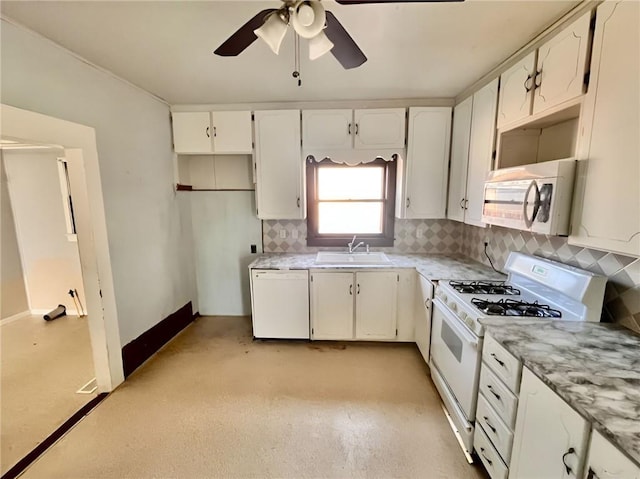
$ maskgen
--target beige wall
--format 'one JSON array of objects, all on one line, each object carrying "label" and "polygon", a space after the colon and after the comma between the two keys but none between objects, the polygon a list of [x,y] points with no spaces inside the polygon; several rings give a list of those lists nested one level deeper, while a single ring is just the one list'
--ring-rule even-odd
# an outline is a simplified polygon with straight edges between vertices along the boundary
[{"label": "beige wall", "polygon": [[0,301],[0,318],[4,319],[28,310],[28,306],[21,263],[15,229],[15,225],[8,192],[6,175],[2,158],[2,151],[0,150],[0,229],[1,235],[0,270],[0,282],[1,286]]},{"label": "beige wall", "polygon": [[57,157],[62,153],[50,152],[27,152],[19,151],[5,151],[4,156],[5,169],[8,180],[8,189],[16,226],[16,233],[22,260],[31,311],[46,312],[63,303],[68,309],[76,310],[73,301],[67,292],[71,289],[77,289],[82,302],[85,304],[81,270],[77,243],[68,241],[58,170]]}]

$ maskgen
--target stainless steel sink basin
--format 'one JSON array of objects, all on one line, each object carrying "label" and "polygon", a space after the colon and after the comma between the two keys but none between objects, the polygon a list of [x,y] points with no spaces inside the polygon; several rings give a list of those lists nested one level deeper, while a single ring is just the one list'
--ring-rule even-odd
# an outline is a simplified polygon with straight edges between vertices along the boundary
[{"label": "stainless steel sink basin", "polygon": [[390,264],[391,262],[387,256],[382,252],[357,253],[337,252],[322,251],[317,253],[315,264],[353,265],[359,264],[378,265]]}]

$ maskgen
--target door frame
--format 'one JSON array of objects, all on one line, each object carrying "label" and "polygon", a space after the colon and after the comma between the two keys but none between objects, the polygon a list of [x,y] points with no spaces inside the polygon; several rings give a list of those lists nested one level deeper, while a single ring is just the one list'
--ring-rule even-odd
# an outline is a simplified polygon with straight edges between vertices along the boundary
[{"label": "door frame", "polygon": [[0,103],[1,127],[1,136],[26,143],[55,145],[64,148],[68,165],[77,224],[78,244],[85,292],[88,321],[98,392],[110,392],[124,381],[119,328],[110,256],[95,129],[87,126],[6,105]]}]

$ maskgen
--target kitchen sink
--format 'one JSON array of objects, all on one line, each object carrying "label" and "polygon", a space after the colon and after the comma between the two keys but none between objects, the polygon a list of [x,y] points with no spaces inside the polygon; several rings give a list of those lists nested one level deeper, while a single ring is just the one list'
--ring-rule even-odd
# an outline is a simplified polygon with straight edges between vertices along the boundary
[{"label": "kitchen sink", "polygon": [[322,251],[317,253],[315,264],[325,264],[344,265],[357,264],[380,265],[390,264],[391,262],[387,256],[382,252],[357,253],[339,252],[332,252]]}]

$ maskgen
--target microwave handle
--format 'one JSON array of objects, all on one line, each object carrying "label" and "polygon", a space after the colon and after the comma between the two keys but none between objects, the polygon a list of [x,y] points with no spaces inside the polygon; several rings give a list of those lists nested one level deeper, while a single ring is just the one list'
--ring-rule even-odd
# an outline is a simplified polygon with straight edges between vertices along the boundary
[{"label": "microwave handle", "polygon": [[[540,192],[536,181],[532,180],[526,191],[524,195],[523,204],[523,217],[527,228],[531,228],[540,208],[541,204],[540,199]],[[529,205],[529,196],[532,189],[534,189],[535,193],[535,198],[533,206],[533,211],[530,219],[527,214],[527,209]]]}]

